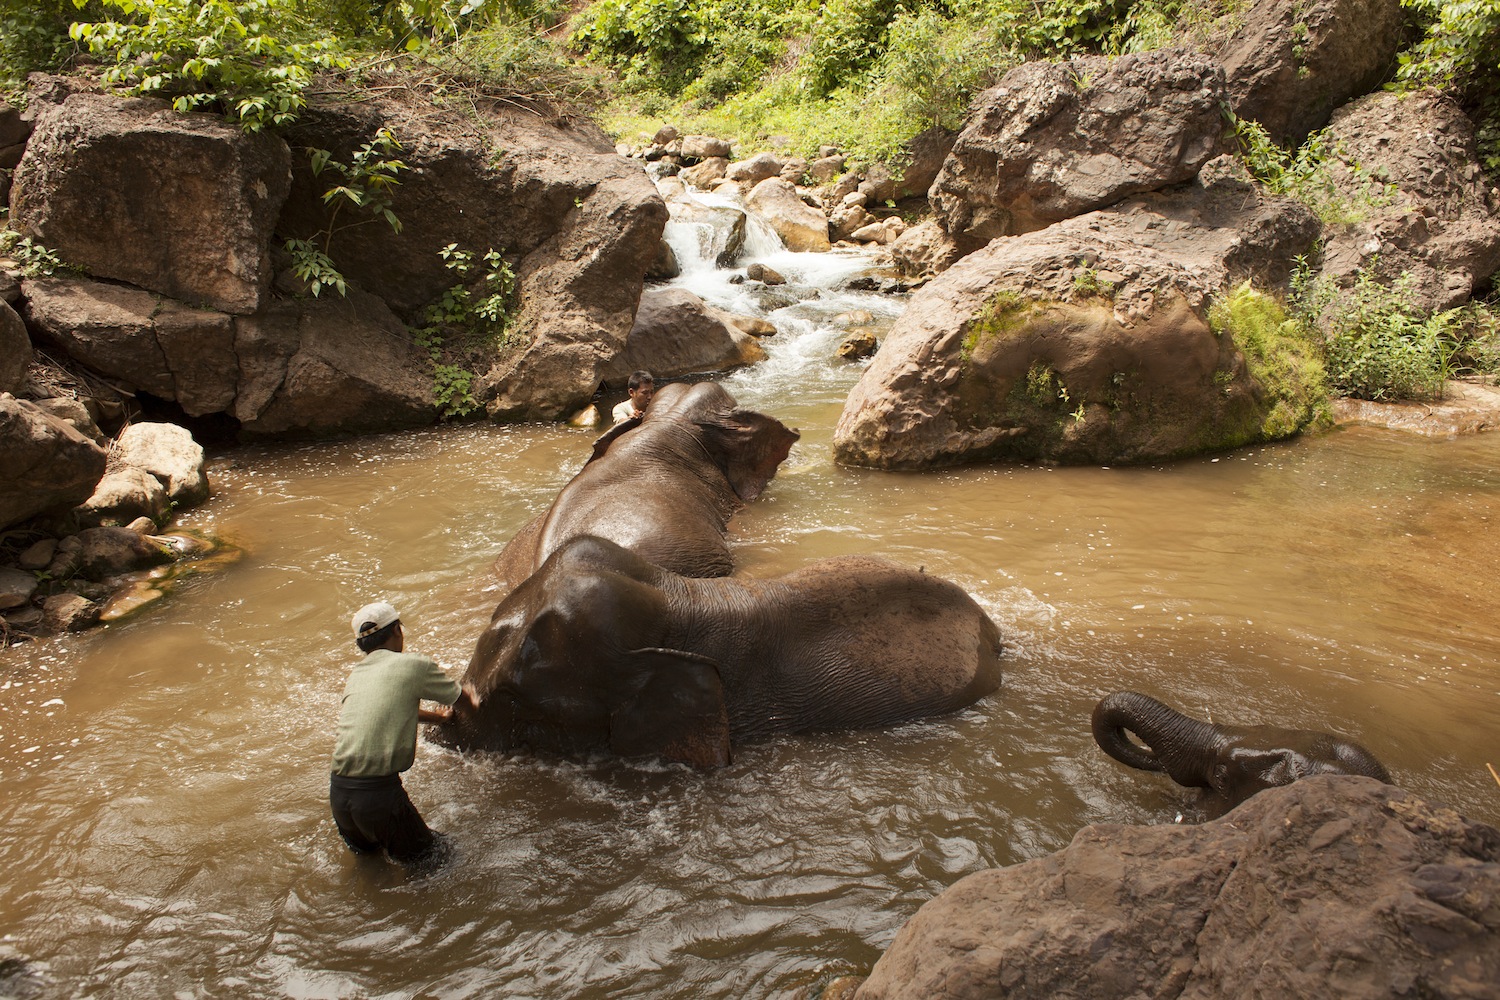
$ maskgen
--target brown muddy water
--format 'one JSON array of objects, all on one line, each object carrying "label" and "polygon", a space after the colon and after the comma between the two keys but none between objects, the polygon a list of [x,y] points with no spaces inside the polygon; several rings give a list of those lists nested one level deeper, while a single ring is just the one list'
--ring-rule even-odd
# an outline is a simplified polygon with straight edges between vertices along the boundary
[{"label": "brown muddy water", "polygon": [[[326,812],[327,767],[344,675],[353,658],[346,617],[365,600],[387,597],[403,611],[411,646],[460,673],[494,600],[487,568],[511,533],[546,504],[586,457],[592,434],[550,426],[467,426],[304,447],[240,448],[215,459],[213,501],[182,519],[244,548],[238,565],[189,579],[155,610],[95,632],[0,652],[0,948],[10,992],[34,996],[321,997],[774,997],[839,974],[866,972],[919,905],[968,873],[1057,851],[1086,823],[1200,820],[1193,793],[1106,759],[1088,735],[1089,710],[1105,692],[1137,688],[1214,720],[1334,729],[1369,746],[1404,786],[1492,824],[1500,820],[1500,791],[1484,764],[1500,764],[1500,434],[1439,443],[1372,429],[1347,429],[1288,444],[1145,468],[980,467],[914,475],[837,468],[830,459],[832,425],[858,370],[825,361],[838,338],[825,313],[850,303],[830,297],[785,314],[772,362],[725,381],[737,398],[801,428],[803,437],[764,497],[735,520],[732,543],[746,574],[775,575],[831,553],[877,553],[960,581],[1000,623],[1009,647],[1003,690],[960,715],[885,730],[787,739],[739,748],[732,766],[712,773],[634,763],[455,753],[424,744],[407,784],[420,810],[452,839],[454,860],[424,876],[346,853]],[[900,307],[868,297],[880,321]]]}]

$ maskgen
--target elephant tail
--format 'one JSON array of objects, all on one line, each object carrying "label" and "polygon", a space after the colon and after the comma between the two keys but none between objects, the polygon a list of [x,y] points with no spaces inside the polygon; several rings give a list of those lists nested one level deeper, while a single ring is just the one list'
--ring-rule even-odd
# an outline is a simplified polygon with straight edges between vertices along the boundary
[{"label": "elephant tail", "polygon": [[[1182,714],[1156,699],[1137,692],[1116,692],[1100,700],[1092,713],[1092,733],[1101,749],[1116,760],[1137,769],[1166,773],[1179,784],[1192,787],[1208,787],[1208,776],[1198,758],[1220,738],[1212,725]],[[1142,743],[1131,739],[1128,733],[1133,733]]]}]

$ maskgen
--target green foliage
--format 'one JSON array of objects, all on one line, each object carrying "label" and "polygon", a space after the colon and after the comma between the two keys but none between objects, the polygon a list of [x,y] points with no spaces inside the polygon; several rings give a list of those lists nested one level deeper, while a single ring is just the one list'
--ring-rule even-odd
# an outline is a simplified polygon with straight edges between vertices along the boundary
[{"label": "green foliage", "polygon": [[1425,30],[1425,36],[1399,58],[1398,80],[1406,84],[1434,86],[1457,93],[1478,123],[1481,157],[1485,167],[1493,175],[1500,175],[1500,0],[1402,0],[1402,5],[1415,14]]},{"label": "green foliage", "polygon": [[477,260],[474,253],[451,243],[439,251],[445,266],[460,280],[427,309],[427,324],[413,330],[413,343],[427,351],[433,367],[435,401],[444,417],[465,417],[479,406],[472,392],[474,373],[469,369],[450,360],[450,351],[504,345],[514,309],[516,275],[501,253],[491,248]]},{"label": "green foliage", "polygon": [[[1344,159],[1341,152],[1328,138],[1325,130],[1312,133],[1298,149],[1289,151],[1276,144],[1258,122],[1236,118],[1234,125],[1243,160],[1251,173],[1272,191],[1294,197],[1308,205],[1323,222],[1333,224],[1351,224],[1367,218],[1371,211],[1393,204],[1397,197],[1397,187],[1377,177],[1357,163]],[[1329,166],[1338,161],[1358,190],[1354,196],[1346,195],[1334,182]]]},{"label": "green foliage", "polygon": [[1493,382],[1500,373],[1500,307],[1493,301],[1474,300],[1448,313],[1448,330],[1458,346],[1455,356],[1456,363],[1464,373],[1483,376]]},{"label": "green foliage", "polygon": [[[1251,377],[1260,385],[1270,406],[1260,430],[1265,439],[1285,438],[1324,418],[1327,414],[1328,390],[1326,374],[1314,329],[1304,316],[1291,315],[1279,300],[1256,290],[1247,281],[1213,304],[1209,314],[1210,325],[1217,334],[1230,336],[1246,361]],[[1228,390],[1233,381],[1232,372],[1215,372],[1216,383]]]},{"label": "green foliage", "polygon": [[1414,306],[1410,276],[1404,274],[1394,285],[1384,285],[1367,271],[1360,271],[1352,289],[1340,295],[1326,280],[1310,281],[1303,277],[1297,286],[1305,316],[1319,316],[1326,339],[1327,368],[1331,387],[1341,394],[1377,401],[1409,399],[1426,400],[1441,398],[1446,380],[1456,374],[1455,360],[1459,346],[1451,329],[1453,313],[1425,314]]},{"label": "green foliage", "polygon": [[114,61],[104,75],[105,82],[122,86],[130,93],[168,97],[179,111],[215,106],[249,132],[294,121],[306,103],[303,93],[317,71],[345,67],[350,63],[333,37],[315,38],[297,16],[291,0],[250,0],[235,5],[222,0],[98,0],[104,6],[119,12],[119,19],[74,23],[69,34],[95,54]]},{"label": "green foliage", "polygon": [[[333,237],[336,233],[365,222],[383,220],[398,234],[402,225],[392,209],[392,190],[399,182],[397,175],[408,166],[394,156],[402,148],[390,130],[381,129],[373,140],[363,144],[352,156],[348,164],[333,159],[329,150],[308,149],[313,175],[322,176],[325,171],[338,175],[336,183],[324,191],[321,199],[329,211],[326,226],[308,240],[288,239],[284,247],[292,256],[294,273],[307,284],[316,298],[324,287],[333,287],[341,296],[347,293],[346,281],[330,255]],[[369,217],[353,223],[338,224],[339,215],[345,207],[361,211]]]},{"label": "green foliage", "polygon": [[627,75],[650,80],[660,89],[680,90],[696,76],[701,62],[710,50],[710,39],[703,20],[703,6],[687,0],[600,0],[586,8],[574,23],[572,41],[581,49],[625,71]]},{"label": "green foliage", "polygon": [[63,261],[56,252],[42,245],[30,237],[22,237],[15,230],[5,229],[0,231],[0,252],[9,256],[17,263],[21,265],[23,275],[30,278],[51,276],[60,270],[71,270],[70,266]]},{"label": "green foliage", "polygon": [[[78,14],[74,0],[28,0],[28,2],[0,2],[0,91],[18,95],[24,86],[26,74],[33,71],[56,69],[70,55],[74,47],[68,36],[69,26]],[[86,3],[86,8],[95,13],[99,11],[98,3]]]}]

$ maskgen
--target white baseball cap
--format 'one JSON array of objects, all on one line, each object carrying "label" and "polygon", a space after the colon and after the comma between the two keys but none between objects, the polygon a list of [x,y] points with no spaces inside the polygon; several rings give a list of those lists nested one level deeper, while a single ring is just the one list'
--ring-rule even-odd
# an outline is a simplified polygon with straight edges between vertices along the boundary
[{"label": "white baseball cap", "polygon": [[400,616],[394,607],[387,602],[380,601],[368,604],[355,613],[351,621],[356,638],[363,638],[398,621]]}]

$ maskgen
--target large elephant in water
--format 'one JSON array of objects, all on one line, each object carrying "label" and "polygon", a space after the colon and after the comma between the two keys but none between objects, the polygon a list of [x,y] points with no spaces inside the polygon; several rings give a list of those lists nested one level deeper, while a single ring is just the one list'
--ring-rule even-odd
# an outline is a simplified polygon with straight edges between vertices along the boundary
[{"label": "large elephant in water", "polygon": [[738,408],[729,393],[716,383],[670,384],[658,389],[644,417],[623,422],[601,436],[584,468],[564,487],[548,510],[524,527],[502,551],[494,567],[506,593],[514,589],[568,539],[590,533],[617,542],[667,570],[693,577],[726,576],[734,570],[725,535],[731,516],[761,493],[800,435],[768,415]]},{"label": "large elephant in water", "polygon": [[[1135,692],[1117,692],[1100,700],[1092,713],[1092,732],[1097,743],[1109,755],[1131,767],[1165,773],[1180,785],[1210,789],[1233,807],[1259,791],[1317,774],[1365,775],[1389,783],[1390,777],[1384,766],[1366,748],[1332,734],[1264,725],[1240,726],[1204,722],[1179,713],[1157,699]],[[1129,738],[1127,731],[1141,738],[1144,748]]]},{"label": "large elephant in water", "polygon": [[564,753],[603,749],[627,756],[653,755],[708,768],[728,763],[732,744],[774,734],[886,725],[958,710],[999,687],[1002,642],[997,626],[964,590],[948,581],[869,557],[831,557],[777,579],[694,579],[667,572],[614,542],[589,535],[569,540],[497,607],[461,682],[468,696],[433,737],[460,748],[549,750]]}]

